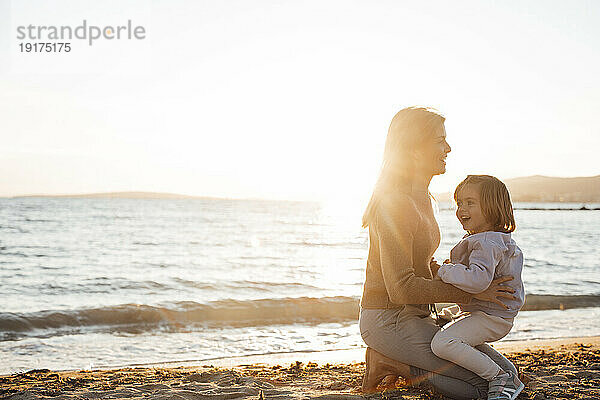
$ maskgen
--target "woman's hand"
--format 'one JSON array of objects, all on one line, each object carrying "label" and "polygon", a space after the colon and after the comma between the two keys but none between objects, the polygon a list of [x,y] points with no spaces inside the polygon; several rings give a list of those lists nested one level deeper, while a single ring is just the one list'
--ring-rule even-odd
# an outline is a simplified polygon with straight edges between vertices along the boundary
[{"label": "woman's hand", "polygon": [[509,307],[501,301],[501,298],[514,300],[516,298],[512,294],[515,290],[507,286],[501,284],[503,283],[515,279],[511,276],[505,276],[493,280],[489,287],[485,291],[478,294],[474,294],[473,297],[479,300],[485,301],[492,302],[501,306],[506,309]]}]

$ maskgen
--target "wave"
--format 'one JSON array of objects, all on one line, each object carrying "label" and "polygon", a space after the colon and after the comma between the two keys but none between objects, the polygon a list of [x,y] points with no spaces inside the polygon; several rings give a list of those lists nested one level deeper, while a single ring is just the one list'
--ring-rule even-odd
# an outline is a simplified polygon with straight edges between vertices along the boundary
[{"label": "wave", "polygon": [[361,240],[359,241],[340,241],[332,242],[328,241],[308,240],[304,240],[292,242],[289,242],[290,245],[295,245],[307,247],[345,247],[362,246],[366,244],[366,240]]},{"label": "wave", "polygon": [[32,256],[21,252],[5,252],[7,253],[2,253],[2,256],[10,256],[26,258]]},{"label": "wave", "polygon": [[21,334],[43,330],[62,330],[66,329],[99,326],[118,328],[128,326],[146,327],[150,329],[159,325],[170,325],[178,327],[200,324],[206,327],[231,326],[235,327],[301,323],[317,323],[355,320],[358,316],[358,298],[341,297],[311,298],[306,297],[298,298],[266,299],[242,301],[234,300],[223,300],[204,304],[191,301],[159,306],[134,304],[128,304],[76,310],[51,310],[28,313],[0,313],[0,338],[10,341]]},{"label": "wave", "polygon": [[224,282],[207,283],[184,279],[177,277],[171,279],[178,284],[196,289],[216,290],[221,291],[227,289],[237,290],[244,289],[250,289],[255,291],[274,292],[285,290],[292,290],[296,289],[305,290],[321,290],[323,289],[313,285],[297,282],[276,282],[254,281],[245,280]]},{"label": "wave", "polygon": [[600,295],[549,295],[531,294],[526,296],[525,304],[521,311],[535,311],[559,309],[561,310],[577,308],[600,307]]},{"label": "wave", "polygon": [[[90,327],[99,327],[113,331],[129,328],[134,331],[145,331],[167,326],[176,329],[198,325],[206,328],[227,326],[236,327],[263,326],[283,324],[340,322],[357,320],[359,312],[359,299],[354,297],[335,297],[313,298],[308,297],[252,300],[225,300],[206,303],[199,303],[191,301],[180,302],[164,305],[150,305],[128,304],[73,310],[51,310],[28,313],[0,313],[0,340],[13,340],[30,334],[52,336],[51,330],[55,332]],[[600,307],[600,295],[586,295],[566,296],[529,294],[522,311],[529,311],[591,307]]]},{"label": "wave", "polygon": [[21,227],[5,226],[0,226],[0,230],[8,230],[17,231],[20,233],[30,233],[30,231],[22,228]]},{"label": "wave", "polygon": [[[162,292],[170,290],[172,291],[179,290],[178,286],[173,286],[150,280],[142,281],[132,281],[117,278],[110,281],[106,278],[101,277],[88,279],[80,283],[64,282],[49,282],[37,284],[37,283],[22,285],[19,287],[13,287],[13,291],[23,293],[51,295],[69,295],[78,293],[85,294],[102,294],[113,293],[120,290],[131,290],[138,291],[142,290],[146,294]],[[57,270],[64,267],[44,266],[43,264],[40,268],[46,270]]]}]

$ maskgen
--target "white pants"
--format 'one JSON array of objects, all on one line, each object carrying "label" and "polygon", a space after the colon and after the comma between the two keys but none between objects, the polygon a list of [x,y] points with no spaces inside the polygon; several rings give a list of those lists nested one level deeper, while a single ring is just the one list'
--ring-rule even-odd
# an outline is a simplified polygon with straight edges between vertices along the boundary
[{"label": "white pants", "polygon": [[489,315],[480,311],[468,313],[456,320],[444,326],[441,331],[437,332],[431,342],[431,348],[434,354],[441,358],[448,360],[469,370],[490,382],[502,369],[488,356],[474,347],[485,343],[499,340],[509,333],[513,325],[513,320]]}]

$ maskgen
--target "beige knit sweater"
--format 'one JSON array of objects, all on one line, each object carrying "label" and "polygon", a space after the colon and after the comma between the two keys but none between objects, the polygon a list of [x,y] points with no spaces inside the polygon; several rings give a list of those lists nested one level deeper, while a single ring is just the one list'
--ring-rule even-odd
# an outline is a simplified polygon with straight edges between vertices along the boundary
[{"label": "beige knit sweater", "polygon": [[408,193],[400,191],[385,196],[378,205],[375,217],[369,223],[369,251],[361,307],[375,309],[399,308],[406,304],[427,304],[441,302],[469,303],[472,295],[440,280],[433,280],[429,264],[432,256],[439,244],[440,238],[439,228],[435,219],[428,193]]}]

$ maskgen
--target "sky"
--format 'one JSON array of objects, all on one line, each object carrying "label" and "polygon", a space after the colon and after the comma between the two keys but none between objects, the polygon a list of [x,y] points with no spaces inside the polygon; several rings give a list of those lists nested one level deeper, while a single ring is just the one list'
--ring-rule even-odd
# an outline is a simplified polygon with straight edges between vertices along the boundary
[{"label": "sky", "polygon": [[[595,1],[358,1],[344,0],[288,1],[274,0],[62,1],[0,0],[0,196],[128,191],[154,191],[218,197],[365,201],[370,195],[380,167],[387,127],[395,112],[409,105],[433,106],[445,115],[448,141],[452,147],[445,175],[433,178],[432,192],[450,192],[467,174],[486,173],[504,179],[538,174],[552,176],[590,176],[600,174],[598,155],[600,147],[600,3]],[[21,53],[20,44],[37,42],[18,39],[18,26],[79,26],[84,22],[101,27],[131,24],[144,27],[145,38],[128,40],[67,40],[73,49],[68,53]]]}]

